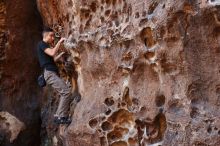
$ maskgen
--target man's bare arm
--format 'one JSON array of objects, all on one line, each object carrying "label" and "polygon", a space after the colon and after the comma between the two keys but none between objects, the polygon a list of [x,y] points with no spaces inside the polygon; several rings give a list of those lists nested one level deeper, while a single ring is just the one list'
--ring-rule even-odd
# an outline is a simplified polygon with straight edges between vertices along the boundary
[{"label": "man's bare arm", "polygon": [[54,60],[55,62],[59,60],[62,55],[66,53],[65,52],[61,52],[61,53],[54,57]]},{"label": "man's bare arm", "polygon": [[54,57],[57,52],[58,51],[61,44],[65,39],[66,38],[61,38],[58,42],[54,48],[50,49],[51,48],[47,48],[43,51],[50,56]]}]

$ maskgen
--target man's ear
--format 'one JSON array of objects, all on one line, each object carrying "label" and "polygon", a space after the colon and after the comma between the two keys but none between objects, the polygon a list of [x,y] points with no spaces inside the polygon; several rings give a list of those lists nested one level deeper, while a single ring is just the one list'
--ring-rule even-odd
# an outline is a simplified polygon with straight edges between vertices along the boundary
[{"label": "man's ear", "polygon": [[46,38],[48,34],[48,32],[43,32],[42,34],[44,39],[45,38]]}]

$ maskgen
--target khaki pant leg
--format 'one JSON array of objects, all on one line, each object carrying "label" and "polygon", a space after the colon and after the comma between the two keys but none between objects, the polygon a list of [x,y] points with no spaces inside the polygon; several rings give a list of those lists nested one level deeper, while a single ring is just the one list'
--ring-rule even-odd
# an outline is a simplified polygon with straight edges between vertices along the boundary
[{"label": "khaki pant leg", "polygon": [[48,84],[50,85],[59,93],[60,97],[59,104],[56,113],[55,117],[56,116],[61,117],[68,116],[69,112],[70,105],[71,99],[71,95],[70,97],[71,91],[70,87],[67,86],[63,79],[60,78],[56,73],[51,71],[45,70],[44,73],[44,77],[47,83]]}]

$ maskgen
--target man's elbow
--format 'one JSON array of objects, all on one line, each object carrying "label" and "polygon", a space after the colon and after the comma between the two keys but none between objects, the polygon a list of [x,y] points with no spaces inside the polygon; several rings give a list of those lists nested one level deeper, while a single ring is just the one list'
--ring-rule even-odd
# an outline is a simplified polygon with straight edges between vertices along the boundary
[{"label": "man's elbow", "polygon": [[47,53],[52,57],[56,56],[55,55],[55,51],[51,50],[51,51]]},{"label": "man's elbow", "polygon": [[48,55],[52,57],[54,57],[56,52],[54,50],[50,49],[46,49],[44,52]]},{"label": "man's elbow", "polygon": [[51,52],[51,57],[55,57],[55,52]]}]

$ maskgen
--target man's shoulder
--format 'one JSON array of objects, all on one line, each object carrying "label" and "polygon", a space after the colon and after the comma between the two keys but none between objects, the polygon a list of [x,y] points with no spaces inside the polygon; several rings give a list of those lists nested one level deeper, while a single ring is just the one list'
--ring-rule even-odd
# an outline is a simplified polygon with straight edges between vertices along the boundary
[{"label": "man's shoulder", "polygon": [[37,45],[39,49],[39,47],[43,44],[43,41],[39,41]]},{"label": "man's shoulder", "polygon": [[39,41],[38,44],[38,49],[42,49],[49,48],[49,44],[48,44],[43,41]]}]

